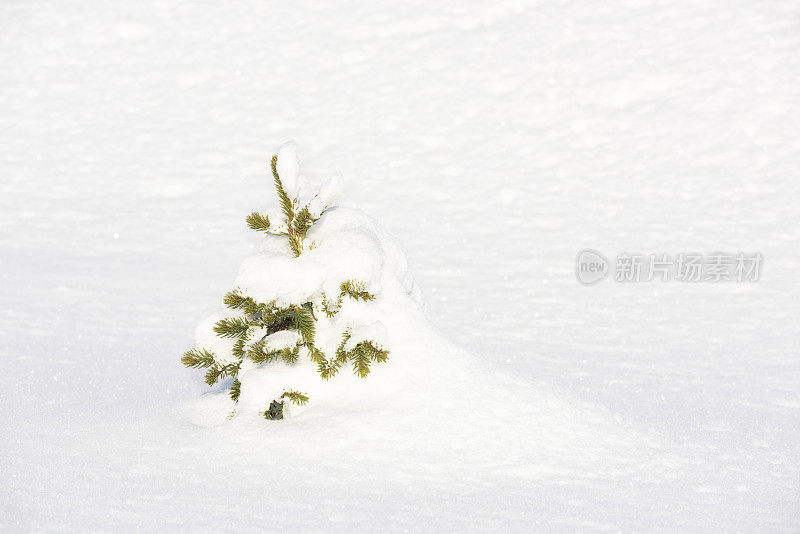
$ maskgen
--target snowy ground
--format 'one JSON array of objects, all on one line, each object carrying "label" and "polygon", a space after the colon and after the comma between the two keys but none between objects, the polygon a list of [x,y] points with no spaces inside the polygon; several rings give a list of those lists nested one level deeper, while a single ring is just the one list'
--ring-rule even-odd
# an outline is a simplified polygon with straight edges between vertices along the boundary
[{"label": "snowy ground", "polygon": [[[98,530],[346,531],[583,530],[797,531],[800,527],[800,225],[800,8],[793,1],[504,1],[434,7],[425,1],[370,6],[311,2],[7,2],[0,5],[0,390],[0,528],[5,531]],[[426,376],[376,405],[318,409],[285,422],[198,427],[185,408],[207,390],[199,375],[178,363],[198,321],[213,312],[258,238],[244,228],[244,215],[267,202],[267,160],[279,143],[295,139],[308,171],[342,171],[347,183],[343,204],[361,207],[404,243],[432,325],[392,353],[429,361]],[[758,284],[603,283],[585,288],[574,277],[575,254],[587,246],[606,253],[761,252],[766,260]]]}]

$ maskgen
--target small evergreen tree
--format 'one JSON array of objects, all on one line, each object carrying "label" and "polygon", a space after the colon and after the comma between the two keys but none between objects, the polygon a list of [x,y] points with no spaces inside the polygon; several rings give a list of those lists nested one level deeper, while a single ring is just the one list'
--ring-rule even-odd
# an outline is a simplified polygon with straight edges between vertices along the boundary
[{"label": "small evergreen tree", "polygon": [[[387,361],[389,353],[378,340],[359,335],[354,337],[352,319],[336,321],[345,299],[362,302],[374,301],[376,296],[368,291],[365,282],[349,278],[339,282],[338,294],[331,296],[321,291],[318,298],[297,302],[257,301],[239,287],[224,295],[223,303],[231,311],[230,316],[215,322],[214,331],[218,337],[235,340],[229,355],[218,355],[204,347],[197,347],[184,353],[180,361],[187,367],[205,369],[205,382],[212,386],[225,379],[230,379],[229,396],[238,402],[242,386],[239,374],[243,362],[247,360],[262,367],[278,361],[294,366],[301,357],[310,359],[322,379],[329,380],[348,364],[357,376],[363,378],[368,375],[372,364]],[[279,152],[271,158],[271,172],[280,210],[278,219],[255,211],[246,217],[247,225],[253,230],[285,239],[292,258],[298,258],[315,245],[307,239],[308,233],[329,207],[329,200],[322,190],[308,202],[301,202],[296,185],[297,176],[291,176],[292,187],[287,187],[279,174]],[[285,401],[302,406],[309,402],[309,396],[303,392],[287,388],[279,397],[272,400],[262,413],[268,420],[283,419]],[[326,321],[326,328],[339,328],[340,342],[334,353],[327,354],[314,343],[317,326],[322,316]],[[296,169],[289,163],[289,174],[296,174]]]}]

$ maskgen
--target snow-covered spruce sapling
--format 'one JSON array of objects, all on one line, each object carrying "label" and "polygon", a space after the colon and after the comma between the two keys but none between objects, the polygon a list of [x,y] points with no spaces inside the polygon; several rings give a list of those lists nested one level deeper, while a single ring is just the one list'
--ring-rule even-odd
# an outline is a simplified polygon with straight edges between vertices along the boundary
[{"label": "snow-covered spruce sapling", "polygon": [[[189,368],[206,368],[205,381],[211,386],[230,378],[229,396],[238,403],[242,386],[239,374],[243,369],[266,368],[278,361],[290,366],[297,365],[301,358],[308,358],[314,365],[320,377],[325,380],[332,379],[344,366],[351,366],[354,373],[361,378],[367,377],[372,363],[386,362],[389,353],[379,339],[368,339],[373,330],[369,324],[354,324],[354,317],[340,318],[340,311],[346,300],[363,303],[375,301],[375,294],[368,292],[366,283],[344,276],[338,284],[338,294],[326,294],[325,287],[330,288],[330,283],[318,287],[309,298],[293,300],[291,288],[287,288],[287,294],[266,302],[258,300],[239,287],[226,294],[223,300],[229,315],[215,322],[213,329],[216,336],[233,342],[226,354],[216,354],[207,348],[199,346],[184,353],[180,361]],[[286,240],[285,257],[299,261],[303,254],[314,249],[316,243],[307,237],[310,230],[329,208],[335,194],[329,180],[308,202],[301,202],[298,184],[298,166],[293,144],[283,146],[271,160],[271,171],[280,209],[267,213],[253,212],[246,219],[248,227],[272,237]],[[282,419],[286,400],[301,406],[309,402],[309,394],[287,386],[280,395],[264,406],[262,414],[269,420]],[[339,343],[326,351],[314,341],[320,324],[329,338],[334,331]],[[284,269],[300,269],[301,264],[283,261],[280,265]],[[354,328],[359,334],[353,337]]]}]

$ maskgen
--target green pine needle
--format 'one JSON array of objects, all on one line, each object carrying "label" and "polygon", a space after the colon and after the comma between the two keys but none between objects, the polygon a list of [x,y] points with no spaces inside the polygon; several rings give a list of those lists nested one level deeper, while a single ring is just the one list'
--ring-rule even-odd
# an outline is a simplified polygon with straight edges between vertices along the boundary
[{"label": "green pine needle", "polygon": [[277,170],[277,165],[278,155],[273,155],[271,162],[271,167],[275,186],[281,208],[286,218],[287,226],[289,226],[294,218],[293,203],[284,189]]},{"label": "green pine needle", "polygon": [[284,403],[281,401],[273,400],[266,411],[261,414],[268,420],[278,420],[283,419],[283,409]]},{"label": "green pine needle", "polygon": [[298,405],[303,406],[309,401],[309,397],[302,393],[295,391],[287,391],[282,394],[281,398],[287,398],[291,401]]},{"label": "green pine needle", "polygon": [[219,364],[215,364],[208,369],[205,376],[205,380],[208,385],[213,386],[216,382],[229,376],[235,375],[238,371],[238,364],[229,364],[221,367]]},{"label": "green pine needle", "polygon": [[223,319],[217,322],[214,327],[215,332],[218,336],[230,338],[237,337],[243,337],[246,335],[249,325],[246,319],[237,317],[229,318]]},{"label": "green pine needle", "polygon": [[300,307],[295,307],[294,324],[294,328],[298,330],[305,344],[313,346],[315,333],[315,324],[316,320],[313,315],[313,311],[307,307],[304,306]]},{"label": "green pine needle", "polygon": [[249,228],[258,231],[268,232],[270,228],[270,224],[269,220],[267,216],[257,212],[253,212],[247,216],[246,221]]},{"label": "green pine needle", "polygon": [[332,319],[339,312],[341,304],[341,296],[338,302],[333,302],[328,300],[327,296],[323,292],[322,297],[322,302],[321,307],[323,312],[326,314],[327,318]]},{"label": "green pine needle", "polygon": [[288,232],[290,233],[285,234],[288,238],[290,247],[295,257],[299,257],[302,252],[302,242],[300,237],[293,232]]},{"label": "green pine needle", "polygon": [[350,352],[350,357],[353,367],[354,372],[361,378],[365,378],[370,372],[369,365],[370,363],[368,355],[365,350],[360,350],[358,346]]},{"label": "green pine needle", "polygon": [[265,305],[258,303],[250,297],[247,297],[242,307],[243,311],[247,314],[248,317],[256,314],[260,309],[260,307]]},{"label": "green pine needle", "polygon": [[223,298],[223,303],[229,308],[234,309],[238,309],[242,308],[245,304],[247,298],[240,294],[237,290],[228,292]]},{"label": "green pine needle", "polygon": [[332,378],[337,374],[341,367],[342,363],[338,359],[334,359],[334,360],[330,362],[319,363],[317,369],[321,377],[325,380]]},{"label": "green pine needle", "polygon": [[235,309],[242,309],[248,316],[253,315],[258,312],[261,305],[256,302],[251,298],[243,295],[237,290],[228,292],[224,297],[223,302],[228,308]]},{"label": "green pine needle", "polygon": [[245,357],[245,352],[244,347],[246,340],[243,338],[239,338],[233,346],[232,353],[235,358],[240,361]]},{"label": "green pine needle", "polygon": [[299,358],[299,346],[295,346],[294,348],[290,350],[286,348],[281,351],[281,356],[284,361],[288,364],[293,364],[297,362]]},{"label": "green pine needle", "polygon": [[375,299],[374,295],[366,291],[366,284],[362,282],[353,280],[347,280],[341,284],[340,288],[341,292],[341,296],[348,296],[354,300],[371,301]]},{"label": "green pine needle", "polygon": [[181,363],[186,366],[192,368],[208,367],[215,364],[215,355],[205,349],[192,349],[184,353],[181,359]]},{"label": "green pine needle", "polygon": [[241,383],[238,379],[234,379],[229,391],[229,395],[234,402],[238,402],[240,396],[241,390]]},{"label": "green pine needle", "polygon": [[315,347],[309,347],[309,359],[313,362],[317,364],[326,364],[327,360],[324,355],[322,351]]},{"label": "green pine needle", "polygon": [[297,234],[302,238],[304,238],[307,232],[316,220],[311,217],[308,207],[304,207],[297,215],[294,220],[293,224],[296,235]]},{"label": "green pine needle", "polygon": [[252,344],[250,348],[247,352],[247,357],[256,363],[262,364],[263,363],[269,363],[278,360],[281,355],[281,350],[265,351],[265,341],[262,339]]},{"label": "green pine needle", "polygon": [[387,361],[389,352],[379,347],[371,340],[360,342],[356,348],[360,347],[362,351],[366,354],[369,359],[375,362],[381,363]]}]

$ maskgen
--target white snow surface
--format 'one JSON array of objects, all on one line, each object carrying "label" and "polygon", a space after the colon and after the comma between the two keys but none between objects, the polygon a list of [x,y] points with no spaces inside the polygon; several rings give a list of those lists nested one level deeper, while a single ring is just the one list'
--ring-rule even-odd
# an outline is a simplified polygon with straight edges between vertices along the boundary
[{"label": "white snow surface", "polygon": [[[509,0],[488,3],[222,2],[63,2],[10,0],[0,5],[0,258],[0,388],[0,476],[0,530],[7,531],[583,531],[797,531],[800,527],[800,297],[796,278],[800,264],[800,105],[800,7],[793,1],[566,2]],[[374,218],[405,247],[380,258],[398,272],[370,284],[397,283],[425,301],[424,311],[410,298],[386,326],[390,357],[364,381],[342,372],[338,389],[280,423],[242,416],[220,424],[231,409],[208,392],[201,373],[178,363],[199,321],[218,310],[243,258],[283,246],[245,228],[246,213],[273,204],[269,157],[287,139],[300,146],[303,166],[296,182],[341,171],[347,186],[339,202]],[[585,288],[574,279],[574,256],[588,246],[604,253],[761,252],[765,259],[762,280],[755,284],[603,283]],[[278,365],[264,380],[294,371]]]}]

